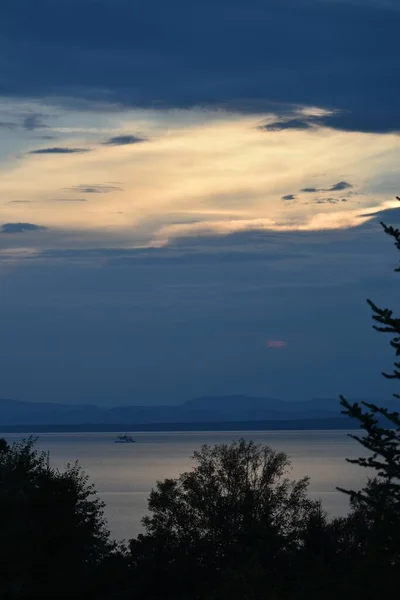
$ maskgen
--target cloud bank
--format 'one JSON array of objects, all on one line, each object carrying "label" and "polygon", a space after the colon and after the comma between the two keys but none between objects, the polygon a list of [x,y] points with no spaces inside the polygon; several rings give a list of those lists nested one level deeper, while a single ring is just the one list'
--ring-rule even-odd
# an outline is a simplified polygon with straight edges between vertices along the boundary
[{"label": "cloud bank", "polygon": [[[274,124],[266,127],[271,130],[306,129],[323,126],[346,131],[362,131],[380,133],[400,131],[400,111],[395,73],[400,70],[397,36],[400,24],[400,12],[384,2],[297,0],[256,0],[248,4],[237,0],[206,0],[191,7],[183,0],[175,0],[167,6],[162,0],[150,0],[141,6],[140,14],[132,3],[124,0],[103,0],[96,4],[95,26],[92,0],[67,0],[60,2],[16,0],[3,3],[0,12],[0,31],[4,56],[12,57],[4,64],[0,93],[11,98],[59,98],[64,105],[81,106],[108,104],[111,112],[117,106],[152,108],[190,108],[202,106],[254,113],[269,112],[272,105],[281,107]],[[298,115],[298,107],[319,106],[326,110],[321,116]]]}]

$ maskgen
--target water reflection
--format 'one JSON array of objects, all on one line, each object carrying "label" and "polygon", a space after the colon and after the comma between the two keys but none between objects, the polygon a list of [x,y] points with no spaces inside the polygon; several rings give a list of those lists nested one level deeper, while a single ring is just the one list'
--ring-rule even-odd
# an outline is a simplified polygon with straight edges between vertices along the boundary
[{"label": "water reflection", "polygon": [[[347,497],[336,491],[335,487],[360,487],[366,475],[360,468],[345,461],[345,457],[354,457],[360,455],[360,447],[342,431],[264,431],[260,432],[182,432],[138,433],[133,434],[138,443],[124,445],[114,444],[115,433],[40,434],[39,447],[50,451],[52,465],[61,468],[77,459],[95,484],[100,496],[106,503],[106,514],[113,536],[119,539],[132,537],[140,531],[140,519],[146,512],[148,495],[157,480],[177,476],[183,471],[192,468],[191,453],[203,444],[228,443],[241,437],[270,445],[273,449],[286,452],[292,459],[292,477],[297,478],[307,475],[311,477],[310,492],[313,496],[321,498],[325,508],[330,514],[339,515],[345,514],[348,508]],[[22,435],[4,435],[10,441],[21,439]]]}]

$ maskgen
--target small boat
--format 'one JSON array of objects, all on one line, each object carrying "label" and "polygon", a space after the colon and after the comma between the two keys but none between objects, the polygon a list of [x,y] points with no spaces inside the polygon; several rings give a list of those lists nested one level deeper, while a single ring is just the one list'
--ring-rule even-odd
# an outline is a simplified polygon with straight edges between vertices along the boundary
[{"label": "small boat", "polygon": [[126,435],[117,436],[117,437],[114,441],[114,443],[136,443],[136,440],[133,439],[132,436],[125,434]]}]

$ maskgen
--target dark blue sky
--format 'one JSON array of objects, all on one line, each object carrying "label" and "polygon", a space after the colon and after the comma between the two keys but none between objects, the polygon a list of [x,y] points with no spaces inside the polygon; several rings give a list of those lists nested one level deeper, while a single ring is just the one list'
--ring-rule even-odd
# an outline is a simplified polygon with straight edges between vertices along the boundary
[{"label": "dark blue sky", "polygon": [[[379,373],[391,364],[390,348],[371,328],[366,296],[384,304],[396,300],[396,253],[372,213],[389,209],[400,190],[398,167],[400,156],[399,50],[400,4],[397,0],[204,0],[197,2],[149,0],[2,0],[0,10],[0,398],[112,404],[179,402],[198,395],[236,393],[292,398],[345,395],[376,397],[393,391]],[[390,223],[400,220],[395,209],[383,214]]]}]

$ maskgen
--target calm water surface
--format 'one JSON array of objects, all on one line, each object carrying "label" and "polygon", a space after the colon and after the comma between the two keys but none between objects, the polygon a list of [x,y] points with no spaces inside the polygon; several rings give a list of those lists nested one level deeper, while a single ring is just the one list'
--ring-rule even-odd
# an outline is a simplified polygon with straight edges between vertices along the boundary
[{"label": "calm water surface", "polygon": [[[190,432],[132,433],[137,444],[114,444],[115,433],[91,433],[39,434],[39,448],[50,451],[51,465],[62,469],[69,462],[78,460],[96,487],[100,496],[106,503],[106,514],[110,530],[115,538],[120,539],[134,537],[140,530],[140,519],[146,512],[148,495],[157,480],[178,476],[182,471],[190,469],[193,464],[190,458],[194,450],[205,444],[228,443],[241,437],[270,445],[274,450],[286,452],[291,458],[293,467],[292,476],[296,479],[308,474],[311,478],[310,495],[321,498],[326,510],[331,514],[338,515],[345,514],[348,508],[347,497],[336,491],[335,486],[355,488],[362,484],[365,473],[361,468],[345,462],[346,457],[360,456],[360,446],[348,437],[344,431],[269,431],[253,432]],[[5,434],[5,438],[10,442],[22,439],[23,435]]]}]

